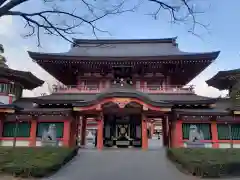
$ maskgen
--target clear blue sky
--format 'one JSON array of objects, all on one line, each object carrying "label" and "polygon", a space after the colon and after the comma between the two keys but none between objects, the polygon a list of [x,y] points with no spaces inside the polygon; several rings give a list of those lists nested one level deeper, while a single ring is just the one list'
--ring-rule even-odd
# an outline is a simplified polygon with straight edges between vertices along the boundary
[{"label": "clear blue sky", "polygon": [[[207,87],[204,81],[211,77],[219,70],[226,70],[240,67],[240,40],[240,25],[239,23],[240,13],[239,9],[240,5],[240,0],[232,0],[227,2],[222,0],[203,0],[205,7],[206,12],[200,16],[199,21],[204,24],[209,24],[208,31],[198,28],[196,33],[200,35],[201,39],[187,32],[188,25],[173,25],[168,22],[168,17],[166,13],[162,13],[160,17],[156,20],[146,14],[151,11],[153,7],[151,4],[147,4],[134,13],[128,13],[121,15],[108,17],[98,22],[98,27],[108,31],[112,34],[103,33],[99,33],[98,38],[122,38],[126,39],[131,38],[162,38],[179,36],[177,41],[182,51],[199,52],[221,50],[219,58],[193,81],[190,83],[196,85],[198,94],[210,96],[218,96],[219,92],[211,88]],[[24,39],[20,36],[25,32],[23,21],[19,18],[10,18],[8,17],[0,20],[0,35],[1,43],[5,46],[6,52],[6,56],[11,67],[22,70],[27,70],[31,71],[42,79],[47,81],[51,79],[49,75],[33,63],[31,61],[27,54],[27,50],[35,51],[58,52],[67,51],[69,48],[69,43],[60,39],[52,37],[42,37],[42,48],[38,48],[35,38]],[[41,3],[37,0],[31,0],[31,1],[18,7],[18,10],[26,10],[30,12],[42,8]],[[82,34],[75,36],[79,38],[94,38],[90,29],[85,27],[81,28]],[[47,90],[46,87],[36,90],[34,95]],[[70,9],[76,4],[72,4],[68,2],[65,7]],[[197,0],[196,6],[201,6],[201,1]],[[81,6],[76,10],[81,12]],[[26,95],[32,94],[29,91]],[[210,7],[206,8],[206,4]]]}]

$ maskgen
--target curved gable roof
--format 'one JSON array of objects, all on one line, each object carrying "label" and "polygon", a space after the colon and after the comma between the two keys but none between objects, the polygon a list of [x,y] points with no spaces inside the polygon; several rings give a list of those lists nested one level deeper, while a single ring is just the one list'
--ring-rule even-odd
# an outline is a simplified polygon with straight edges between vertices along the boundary
[{"label": "curved gable roof", "polygon": [[0,67],[0,77],[6,78],[7,79],[11,81],[20,83],[24,88],[25,89],[31,90],[37,87],[42,85],[45,82],[38,78],[30,72],[28,72],[16,70],[11,69],[3,67]]},{"label": "curved gable roof", "polygon": [[238,81],[236,81],[240,76],[240,68],[237,68],[239,69],[235,69],[226,71],[220,71],[211,78],[205,82],[209,85],[220,90],[227,90]]}]

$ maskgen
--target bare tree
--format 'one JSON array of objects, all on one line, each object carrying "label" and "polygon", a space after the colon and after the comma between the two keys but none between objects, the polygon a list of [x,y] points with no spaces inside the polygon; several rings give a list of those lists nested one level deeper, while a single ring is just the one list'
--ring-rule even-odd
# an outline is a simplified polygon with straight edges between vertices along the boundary
[{"label": "bare tree", "polygon": [[[205,26],[196,20],[196,15],[203,12],[197,10],[197,0],[140,0],[132,5],[132,1],[128,0],[110,0],[106,1],[102,0],[76,0],[81,4],[74,9],[70,10],[65,7],[58,6],[65,0],[40,0],[45,4],[51,4],[46,9],[42,9],[36,12],[26,12],[15,10],[15,8],[32,0],[0,0],[0,18],[4,16],[13,16],[20,17],[26,22],[25,27],[29,29],[29,33],[26,34],[26,37],[31,36],[36,36],[38,41],[38,45],[42,44],[40,43],[42,33],[58,36],[72,43],[73,43],[70,36],[79,32],[75,31],[81,26],[90,26],[94,35],[97,37],[96,31],[107,32],[102,30],[97,27],[96,22],[105,17],[111,15],[118,15],[125,12],[133,12],[139,7],[143,4],[148,3],[155,3],[154,7],[152,7],[157,9],[151,9],[150,15],[157,19],[160,11],[164,11],[168,12],[171,18],[171,22],[176,23],[185,23],[190,21],[192,25],[189,29],[189,32],[194,33],[196,25]],[[65,3],[73,3],[73,1],[65,1]],[[88,13],[78,13],[83,11]],[[56,19],[60,19],[56,23]]]}]

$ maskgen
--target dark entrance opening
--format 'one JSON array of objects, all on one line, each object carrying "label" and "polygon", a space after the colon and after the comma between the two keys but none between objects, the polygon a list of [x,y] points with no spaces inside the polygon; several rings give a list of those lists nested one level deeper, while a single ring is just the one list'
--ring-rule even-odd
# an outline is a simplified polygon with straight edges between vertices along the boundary
[{"label": "dark entrance opening", "polygon": [[106,114],[104,116],[104,146],[109,147],[117,147],[121,148],[136,147],[141,147],[142,143],[141,124],[141,114],[127,115]]}]

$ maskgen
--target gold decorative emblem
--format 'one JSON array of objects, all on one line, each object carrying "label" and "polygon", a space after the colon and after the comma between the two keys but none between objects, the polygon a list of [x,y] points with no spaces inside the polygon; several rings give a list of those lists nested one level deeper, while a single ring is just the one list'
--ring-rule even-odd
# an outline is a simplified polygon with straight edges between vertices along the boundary
[{"label": "gold decorative emblem", "polygon": [[119,108],[124,108],[127,104],[131,102],[132,101],[128,98],[114,98],[112,102],[116,103],[117,105],[118,103]]}]

